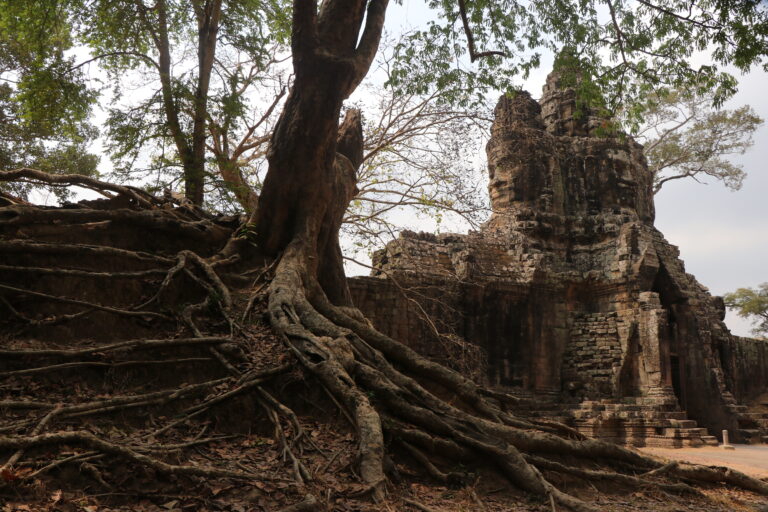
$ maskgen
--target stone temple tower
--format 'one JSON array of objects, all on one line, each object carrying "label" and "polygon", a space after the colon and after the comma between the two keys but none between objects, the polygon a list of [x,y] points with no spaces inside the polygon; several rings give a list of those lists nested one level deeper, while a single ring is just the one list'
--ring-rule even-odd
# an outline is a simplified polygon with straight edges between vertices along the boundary
[{"label": "stone temple tower", "polygon": [[539,103],[525,92],[499,99],[487,148],[490,198],[494,213],[478,233],[438,235],[405,233],[375,255],[373,276],[349,280],[356,303],[377,327],[430,356],[452,362],[443,342],[401,295],[401,287],[418,290],[416,297],[440,328],[482,348],[487,360],[483,377],[487,383],[523,397],[531,397],[587,434],[629,443],[679,446],[717,442],[707,433],[729,429],[737,439],[758,441],[768,433],[768,421],[749,414],[736,400],[746,401],[768,388],[768,342],[732,337],[723,322],[724,304],[686,272],[678,252],[654,226],[652,179],[640,145],[624,134],[611,133],[609,120],[589,111],[578,112],[574,90],[562,87],[558,73],[550,74]]}]

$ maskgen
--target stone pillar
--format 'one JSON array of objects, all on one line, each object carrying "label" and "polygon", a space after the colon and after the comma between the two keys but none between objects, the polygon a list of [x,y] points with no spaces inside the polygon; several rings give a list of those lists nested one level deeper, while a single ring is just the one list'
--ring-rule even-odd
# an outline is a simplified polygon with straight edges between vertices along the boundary
[{"label": "stone pillar", "polygon": [[723,443],[719,446],[723,449],[729,450],[733,450],[735,449],[733,445],[729,444],[729,434],[728,430],[722,430],[722,435]]},{"label": "stone pillar", "polygon": [[675,396],[671,383],[669,363],[669,351],[668,340],[665,339],[667,314],[661,305],[658,294],[654,292],[643,292],[638,295],[641,308],[639,316],[639,339],[640,387],[644,395],[649,396],[671,398]]}]

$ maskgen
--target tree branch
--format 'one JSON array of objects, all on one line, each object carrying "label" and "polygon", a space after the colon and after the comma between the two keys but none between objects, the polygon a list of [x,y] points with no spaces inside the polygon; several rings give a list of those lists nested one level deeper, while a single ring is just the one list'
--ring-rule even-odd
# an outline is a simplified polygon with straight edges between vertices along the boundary
[{"label": "tree branch", "polygon": [[470,28],[466,8],[465,0],[457,0],[460,14],[465,35],[467,39],[471,62],[475,62],[477,59],[493,56],[499,56],[506,57],[507,53],[500,51],[488,51],[477,53],[475,45],[474,37]]}]

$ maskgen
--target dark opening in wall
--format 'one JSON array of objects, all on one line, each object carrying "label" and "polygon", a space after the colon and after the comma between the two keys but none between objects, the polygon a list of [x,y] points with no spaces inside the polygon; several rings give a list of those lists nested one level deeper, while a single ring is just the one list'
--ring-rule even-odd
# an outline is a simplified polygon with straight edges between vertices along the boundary
[{"label": "dark opening in wall", "polygon": [[677,355],[671,355],[670,360],[672,383],[674,392],[682,406],[683,402],[682,384],[681,377],[680,360]]}]

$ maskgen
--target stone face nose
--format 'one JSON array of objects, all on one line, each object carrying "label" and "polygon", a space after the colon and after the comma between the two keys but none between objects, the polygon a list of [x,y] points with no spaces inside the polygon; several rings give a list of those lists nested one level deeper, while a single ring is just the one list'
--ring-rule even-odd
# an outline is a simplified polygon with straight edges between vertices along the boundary
[{"label": "stone face nose", "polygon": [[500,216],[511,210],[530,209],[538,213],[580,217],[608,213],[627,214],[644,222],[652,223],[654,217],[652,178],[640,146],[627,135],[597,129],[611,125],[610,120],[587,109],[577,110],[576,92],[572,88],[562,87],[558,73],[551,73],[548,79],[541,102],[537,102],[526,92],[502,96],[497,104],[489,142],[486,147],[489,173],[489,192],[493,209]]}]

